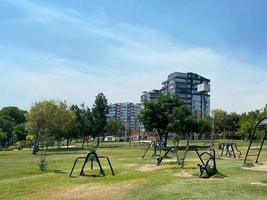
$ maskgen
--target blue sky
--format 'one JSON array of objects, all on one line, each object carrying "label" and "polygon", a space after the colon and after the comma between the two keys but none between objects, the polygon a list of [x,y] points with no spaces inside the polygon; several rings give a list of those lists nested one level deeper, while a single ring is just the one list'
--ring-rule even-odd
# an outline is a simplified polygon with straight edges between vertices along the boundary
[{"label": "blue sky", "polygon": [[47,99],[64,99],[71,103],[79,104],[84,102],[91,106],[97,93],[104,92],[108,98],[110,103],[127,101],[138,102],[142,91],[160,88],[161,84],[171,72],[177,71],[186,72],[195,72],[211,79],[211,109],[220,108],[230,111],[243,112],[263,107],[266,103],[267,95],[266,87],[267,83],[267,37],[267,1],[227,0],[223,1],[153,0],[95,0],[57,1],[1,0],[0,5],[0,88],[1,92],[0,107],[12,105],[27,109],[36,101]]}]

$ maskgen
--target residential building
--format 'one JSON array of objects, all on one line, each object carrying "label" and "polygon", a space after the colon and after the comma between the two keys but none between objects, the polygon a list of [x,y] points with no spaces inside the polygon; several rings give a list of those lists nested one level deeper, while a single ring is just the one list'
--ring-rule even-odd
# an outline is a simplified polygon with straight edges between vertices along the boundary
[{"label": "residential building", "polygon": [[155,90],[148,91],[144,91],[142,95],[141,96],[141,104],[144,104],[145,100],[151,100],[157,98],[159,95],[160,97],[161,92],[160,90],[154,89]]},{"label": "residential building", "polygon": [[162,87],[161,92],[164,94],[172,94],[177,96],[182,101],[187,105],[188,105],[191,110],[197,114],[197,115],[202,117],[209,116],[210,112],[210,94],[209,96],[210,88],[210,80],[199,75],[195,73],[190,72],[188,73],[174,72],[168,76],[168,79],[162,83]]},{"label": "residential building", "polygon": [[109,108],[108,118],[116,118],[121,120],[125,127],[127,131],[132,130],[136,130],[136,131],[140,130],[140,123],[138,119],[138,115],[140,111],[141,107],[141,105],[140,103],[136,103],[127,102],[123,103],[119,103],[111,104]]},{"label": "residential building", "polygon": [[157,98],[161,94],[171,94],[176,96],[185,104],[195,113],[199,116],[204,117],[210,115],[210,94],[209,96],[210,88],[210,80],[199,75],[191,72],[187,73],[175,72],[168,76],[167,80],[162,83],[162,87],[159,91],[155,89],[149,92],[144,92],[141,96],[141,103],[143,104],[145,100],[151,100]]}]

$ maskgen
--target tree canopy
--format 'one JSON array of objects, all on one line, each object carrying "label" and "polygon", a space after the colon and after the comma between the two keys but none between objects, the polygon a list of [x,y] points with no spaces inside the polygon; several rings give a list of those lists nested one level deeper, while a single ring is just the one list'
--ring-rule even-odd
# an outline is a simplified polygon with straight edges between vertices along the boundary
[{"label": "tree canopy", "polygon": [[67,132],[71,130],[74,125],[75,121],[75,115],[67,106],[66,102],[59,101],[55,101],[43,101],[35,103],[31,108],[29,112],[26,116],[27,119],[26,128],[28,132],[34,135],[34,142],[33,155],[37,152],[39,148],[40,141],[42,145],[48,145],[49,139],[53,138],[57,140],[61,140]]},{"label": "tree canopy", "polygon": [[97,138],[97,146],[99,146],[100,137],[104,137],[106,125],[107,125],[107,115],[109,110],[108,103],[108,102],[104,94],[103,93],[99,93],[96,97],[95,102],[92,109],[92,113],[94,130],[93,137]]},{"label": "tree canopy", "polygon": [[174,110],[174,108],[180,107],[182,104],[176,96],[170,95],[162,95],[157,98],[149,101],[144,102],[144,107],[141,111],[139,116],[140,122],[142,122],[144,126],[147,131],[155,131],[159,137],[160,141],[163,141],[163,136],[164,138],[164,142],[166,146],[167,144],[168,135],[171,130],[170,124],[171,118],[171,116]]},{"label": "tree canopy", "polygon": [[112,119],[109,119],[107,123],[106,130],[107,134],[110,134],[117,137],[122,136],[125,130],[125,127],[121,121],[121,120],[114,118],[110,118]]}]

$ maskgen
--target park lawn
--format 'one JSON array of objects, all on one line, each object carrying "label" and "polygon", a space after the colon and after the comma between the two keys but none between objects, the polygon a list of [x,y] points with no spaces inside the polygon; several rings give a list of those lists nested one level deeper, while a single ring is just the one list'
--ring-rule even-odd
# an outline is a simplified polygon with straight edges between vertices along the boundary
[{"label": "park lawn", "polygon": [[[187,158],[184,170],[175,166],[174,157],[170,161],[166,160],[159,166],[155,166],[155,160],[151,157],[151,150],[144,160],[140,159],[145,147],[129,147],[129,144],[125,145],[113,143],[103,144],[101,148],[96,152],[100,155],[105,155],[110,157],[116,176],[112,176],[110,171],[106,163],[102,162],[106,173],[106,177],[78,177],[81,162],[75,173],[76,178],[69,178],[69,173],[74,161],[76,157],[85,155],[88,151],[76,149],[66,150],[49,150],[48,155],[48,164],[46,173],[39,171],[37,163],[40,161],[40,155],[32,155],[29,150],[13,151],[0,151],[0,199],[77,199],[237,199],[248,200],[267,199],[267,172],[261,172],[242,169],[243,159],[220,158],[218,155],[217,163],[217,167],[222,176],[208,179],[203,179],[198,177],[199,171],[197,165],[199,162],[195,152],[190,152]],[[261,155],[261,161],[267,161],[267,149],[265,146]],[[240,148],[244,154],[246,148],[246,143],[242,143]]]}]

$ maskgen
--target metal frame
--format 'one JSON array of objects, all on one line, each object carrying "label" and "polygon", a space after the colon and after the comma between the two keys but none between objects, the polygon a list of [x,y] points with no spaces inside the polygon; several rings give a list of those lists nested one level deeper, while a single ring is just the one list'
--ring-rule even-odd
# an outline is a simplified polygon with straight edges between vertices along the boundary
[{"label": "metal frame", "polygon": [[220,144],[222,145],[222,150],[221,155],[222,157],[225,151],[225,156],[232,157],[236,158],[236,154],[235,151],[237,151],[239,153],[238,158],[240,158],[242,154],[241,151],[240,152],[237,148],[237,145],[234,143],[224,143]]},{"label": "metal frame", "polygon": [[249,156],[256,156],[256,160],[255,162],[257,165],[259,157],[265,140],[266,134],[266,130],[265,133],[260,143],[261,143],[260,148],[256,148],[257,151],[258,149],[258,153],[256,154],[249,154],[250,149],[251,150],[255,150],[250,148],[252,147],[251,146],[255,137],[256,132],[258,127],[261,126],[267,126],[267,124],[260,124],[265,120],[267,120],[267,116],[265,117],[264,117],[258,121],[255,127],[252,135],[251,136],[249,145],[244,159],[244,163],[246,163],[248,155]]},{"label": "metal frame", "polygon": [[[196,152],[201,162],[201,164],[198,164],[200,171],[200,177],[203,177],[203,174],[205,171],[208,176],[208,178],[218,173],[216,166],[216,163],[215,150],[213,149],[208,150],[211,152],[205,151],[199,154],[199,151],[203,151],[203,149],[196,149]],[[208,169],[209,166],[210,168],[210,162],[212,162],[213,172],[210,172]],[[205,161],[203,157],[204,155],[208,155],[210,157]]]},{"label": "metal frame", "polygon": [[144,159],[147,153],[151,146],[153,147],[153,153],[151,157],[153,157],[157,156],[157,152],[159,149],[161,155],[161,151],[165,149],[164,148],[163,146],[164,146],[163,142],[159,141],[151,141],[147,147],[142,157],[140,158]]},{"label": "metal frame", "polygon": [[[157,165],[161,165],[160,164],[164,158],[166,158],[169,153],[175,149],[175,146],[165,147],[164,146],[163,142],[157,141],[151,141],[149,145],[147,147],[142,157],[140,158],[144,159],[147,153],[151,146],[153,147],[153,153],[151,157],[155,157],[157,162]],[[161,156],[161,152],[163,151],[165,152],[163,156]],[[159,150],[159,155],[158,153]]]},{"label": "metal frame", "polygon": [[157,165],[161,165],[160,164],[164,158],[166,158],[169,153],[176,148],[173,146],[169,147],[166,147],[160,150],[164,150],[165,152],[163,156],[157,155],[156,157],[157,161]]},{"label": "metal frame", "polygon": [[97,152],[89,152],[86,157],[78,157],[76,158],[73,166],[70,173],[69,177],[72,177],[72,174],[76,165],[78,160],[83,159],[84,159],[84,162],[82,168],[80,172],[80,176],[84,176],[84,170],[87,162],[91,162],[90,168],[92,172],[93,170],[93,163],[94,161],[97,162],[98,165],[100,170],[100,175],[101,173],[104,177],[105,175],[105,173],[100,162],[100,159],[106,159],[108,163],[113,176],[115,175],[115,174],[110,161],[108,157],[104,156],[99,156],[95,153]]}]

